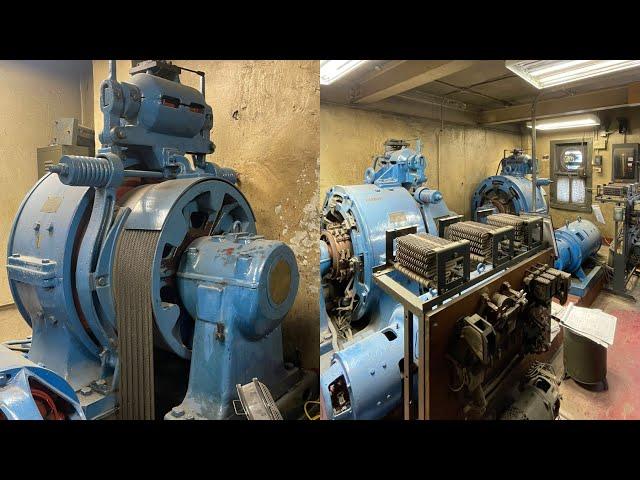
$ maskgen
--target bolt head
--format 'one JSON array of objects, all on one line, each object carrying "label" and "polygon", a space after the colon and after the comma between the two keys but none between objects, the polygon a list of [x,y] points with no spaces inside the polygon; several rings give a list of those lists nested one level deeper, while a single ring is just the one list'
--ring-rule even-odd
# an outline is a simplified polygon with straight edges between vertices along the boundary
[{"label": "bolt head", "polygon": [[371,376],[375,375],[375,370],[373,369],[371,369],[369,373],[371,374],[369,375],[373,375]]},{"label": "bolt head", "polygon": [[107,282],[106,278],[104,277],[99,277],[97,280],[97,285],[100,286],[106,286]]},{"label": "bolt head", "polygon": [[80,392],[83,396],[87,396],[91,394],[92,393],[92,389],[89,387],[84,387],[82,388],[81,388]]}]

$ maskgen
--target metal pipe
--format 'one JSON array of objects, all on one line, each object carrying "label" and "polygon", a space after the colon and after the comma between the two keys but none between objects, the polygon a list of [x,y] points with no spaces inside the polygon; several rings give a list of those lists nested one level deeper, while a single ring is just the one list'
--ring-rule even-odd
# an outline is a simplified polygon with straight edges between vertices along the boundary
[{"label": "metal pipe", "polygon": [[202,73],[200,76],[200,91],[204,99],[205,97],[205,76],[203,72],[200,73]]},{"label": "metal pipe", "polygon": [[124,177],[130,177],[153,178],[164,178],[164,174],[161,172],[150,171],[134,170],[124,170]]},{"label": "metal pipe", "polygon": [[540,93],[535,97],[532,107],[532,134],[531,132],[532,140],[532,175],[531,173],[532,184],[531,193],[532,191],[531,212],[535,213],[537,210],[536,199],[537,201],[537,169],[536,146],[536,109],[538,100]]},{"label": "metal pipe", "polygon": [[117,81],[116,62],[118,61],[114,60],[109,60],[109,79],[115,81]]}]

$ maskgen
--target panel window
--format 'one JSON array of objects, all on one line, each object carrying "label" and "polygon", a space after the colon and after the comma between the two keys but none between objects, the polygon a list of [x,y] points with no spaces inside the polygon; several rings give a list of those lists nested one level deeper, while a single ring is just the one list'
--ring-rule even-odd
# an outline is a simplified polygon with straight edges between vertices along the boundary
[{"label": "panel window", "polygon": [[591,212],[591,165],[592,145],[591,140],[560,140],[551,142],[550,165],[551,178],[553,182],[551,186],[551,206],[560,209]]}]

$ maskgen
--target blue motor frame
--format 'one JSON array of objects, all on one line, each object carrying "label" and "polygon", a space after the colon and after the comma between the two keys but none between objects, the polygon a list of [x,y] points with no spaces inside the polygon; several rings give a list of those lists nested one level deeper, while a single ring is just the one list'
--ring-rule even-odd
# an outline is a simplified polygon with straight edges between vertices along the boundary
[{"label": "blue motor frame", "polygon": [[[373,268],[386,262],[386,231],[415,226],[417,231],[438,235],[437,219],[452,215],[439,191],[427,188],[425,171],[427,162],[418,140],[416,150],[409,148],[408,143],[394,140],[386,143],[385,153],[376,157],[373,166],[366,171],[363,185],[333,186],[326,194],[323,210],[321,252],[321,274],[323,278],[321,301],[321,376],[320,387],[327,417],[333,419],[371,419],[384,417],[400,400],[400,361],[403,356],[403,330],[402,309],[397,302],[383,292],[373,281]],[[339,303],[345,283],[349,284],[346,291],[358,298],[351,316],[352,324],[367,323],[347,341],[338,339],[326,307]],[[335,246],[331,226],[348,233],[350,246],[349,261],[353,272],[348,281],[332,279],[332,271],[343,267],[336,267],[335,255],[343,255],[344,247],[339,251]],[[332,405],[330,388],[336,388],[336,381],[340,378],[344,379],[339,382],[349,398],[349,408],[336,411]],[[430,296],[432,292],[423,292],[419,284],[396,272],[395,280],[414,293]]]},{"label": "blue motor frame", "polygon": [[[280,323],[292,305],[297,292],[298,270],[292,251],[281,242],[265,240],[256,236],[255,216],[249,204],[236,185],[237,173],[205,160],[216,148],[209,138],[214,116],[204,97],[204,72],[194,72],[201,76],[200,91],[179,83],[181,68],[162,61],[147,61],[133,67],[131,83],[117,82],[115,62],[111,60],[109,78],[100,86],[100,102],[105,125],[100,135],[102,146],[96,157],[64,156],[29,192],[18,211],[9,236],[7,268],[10,286],[17,308],[33,330],[32,346],[27,356],[28,370],[43,377],[60,379],[47,384],[82,408],[70,418],[102,418],[116,410],[120,355],[117,350],[117,327],[112,282],[117,243],[124,230],[147,230],[160,232],[153,260],[151,294],[157,345],[184,359],[191,359],[187,418],[229,418],[237,383],[246,383],[256,376],[274,390],[274,398],[290,389],[301,376],[299,369],[284,369]],[[199,336],[219,333],[218,324],[224,324],[225,340],[219,350],[211,351]],[[0,356],[0,376],[21,363],[11,353]],[[277,283],[270,275],[273,265],[283,265],[287,283]],[[16,404],[15,390],[0,389],[0,404]],[[287,294],[275,305],[269,289],[276,283]],[[202,252],[191,269],[192,247]],[[239,252],[230,264],[230,249]],[[167,297],[166,289],[174,289],[175,295]],[[29,399],[26,389],[20,398]],[[238,355],[239,350],[252,355]]]},{"label": "blue motor frame", "polygon": [[558,257],[555,262],[554,267],[571,274],[576,278],[572,279],[570,293],[574,295],[583,296],[587,291],[592,282],[597,279],[601,273],[601,266],[596,266],[586,273],[583,267],[586,261],[598,252],[602,244],[602,236],[597,226],[587,220],[579,218],[554,231],[558,253]]},{"label": "blue motor frame", "polygon": [[76,393],[66,381],[53,371],[38,365],[24,356],[0,344],[0,364],[2,368],[0,372],[0,420],[43,420],[43,408],[45,399],[55,406],[47,412],[52,416],[54,410],[70,419],[84,419],[85,415]]},{"label": "blue motor frame", "polygon": [[[486,178],[478,185],[472,197],[471,208],[473,220],[478,220],[477,212],[481,209],[493,208],[496,213],[505,213],[518,214],[522,212],[532,212],[532,180],[528,177],[532,172],[532,161],[530,156],[525,154],[521,150],[515,149],[509,156],[505,155],[500,164],[501,170],[499,174]],[[550,184],[550,180],[545,178],[538,178],[535,185],[536,203],[535,213],[542,214],[548,214],[548,207],[545,194],[542,187]]]}]

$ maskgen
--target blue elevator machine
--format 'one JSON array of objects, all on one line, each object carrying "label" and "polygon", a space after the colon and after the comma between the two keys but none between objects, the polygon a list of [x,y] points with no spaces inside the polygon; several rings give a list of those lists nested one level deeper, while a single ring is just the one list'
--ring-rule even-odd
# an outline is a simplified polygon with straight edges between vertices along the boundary
[{"label": "blue elevator machine", "polygon": [[500,173],[482,180],[476,189],[472,197],[471,214],[476,221],[478,210],[487,208],[492,209],[496,213],[518,214],[522,212],[527,212],[539,214],[546,214],[548,210],[545,193],[541,187],[550,184],[550,180],[545,178],[538,178],[535,185],[536,205],[535,213],[532,209],[532,182],[530,178],[532,171],[532,161],[529,155],[524,154],[522,150],[514,149],[507,157],[506,153],[500,164]]},{"label": "blue elevator machine", "polygon": [[204,72],[200,72],[199,90],[179,83],[184,69],[165,61],[143,61],[132,67],[129,82],[118,82],[113,60],[108,77],[98,89],[105,124],[99,136],[102,145],[96,157],[64,156],[28,193],[18,211],[9,236],[7,268],[12,296],[20,313],[34,330],[28,353],[0,350],[0,415],[9,418],[102,418],[117,412],[121,419],[221,419],[235,416],[236,386],[257,378],[269,388],[276,400],[283,397],[297,408],[317,390],[317,377],[283,361],[281,322],[295,301],[299,279],[296,259],[287,244],[258,236],[253,210],[237,185],[237,172],[206,161],[215,148],[209,136],[214,123],[212,109],[205,101]]},{"label": "blue elevator machine", "polygon": [[[390,140],[385,143],[385,152],[375,157],[372,167],[367,168],[363,185],[334,186],[327,192],[323,208],[321,229],[320,256],[322,280],[320,342],[321,356],[321,373],[320,388],[327,416],[333,419],[368,419],[381,418],[399,405],[401,392],[400,362],[404,355],[402,307],[373,282],[373,268],[386,262],[386,230],[415,226],[418,233],[438,234],[437,219],[452,215],[441,193],[426,186],[426,157],[422,154],[420,141],[413,150],[406,141]],[[396,273],[394,278],[409,290],[426,298],[432,295],[416,282]],[[332,407],[338,398],[348,398],[349,402],[340,402],[341,407]]]}]

